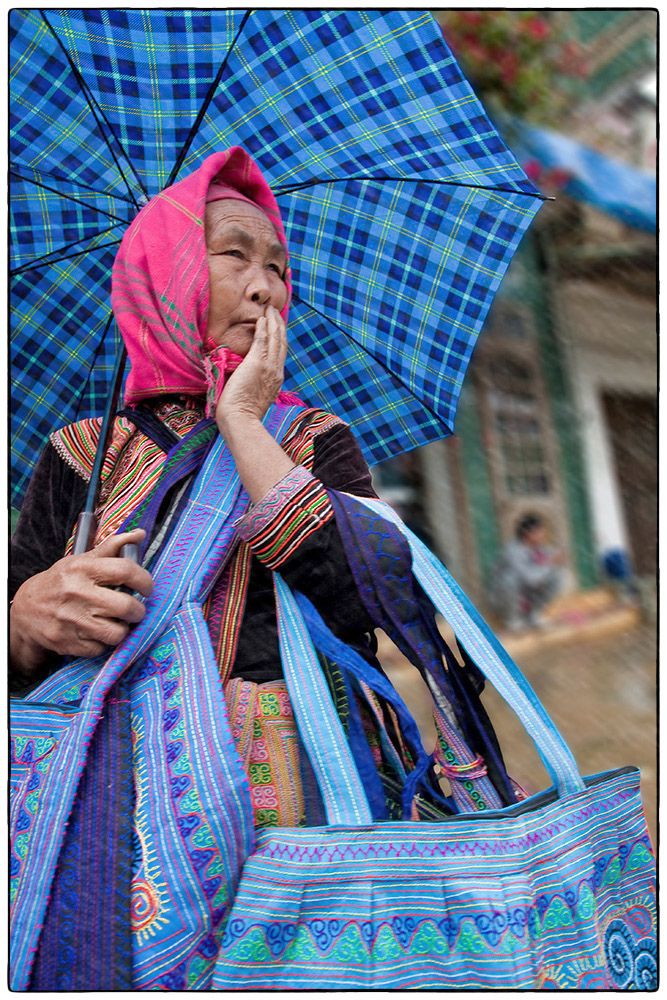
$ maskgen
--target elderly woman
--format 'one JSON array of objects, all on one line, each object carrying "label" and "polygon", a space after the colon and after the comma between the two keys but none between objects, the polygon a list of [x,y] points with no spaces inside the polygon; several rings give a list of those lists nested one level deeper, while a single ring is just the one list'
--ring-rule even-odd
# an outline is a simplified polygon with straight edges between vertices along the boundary
[{"label": "elderly woman", "polygon": [[[396,575],[375,566],[373,551],[345,518],[337,496],[374,497],[369,472],[351,432],[339,417],[309,407],[281,389],[287,348],[286,321],[291,289],[286,239],[275,199],[257,167],[242,149],[211,155],[198,170],[152,200],[129,226],[114,264],[111,304],[131,361],[123,411],[117,417],[103,467],[95,548],[72,556],[72,534],[86,491],[102,422],[92,418],[54,432],[33,476],[11,547],[11,680],[16,693],[27,693],[73,658],[96,657],[120,648],[144,615],[153,587],[152,570],[184,513],[193,476],[217,432],[223,439],[252,505],[235,525],[235,538],[203,608],[220,676],[236,751],[247,776],[255,826],[295,826],[319,822],[322,812],[299,741],[281,669],[272,574],[278,570],[289,585],[307,596],[335,637],[378,672],[373,630],[383,626],[415,664],[441,670],[443,650],[436,632],[425,625],[423,595],[409,583],[409,558],[396,549]],[[154,971],[137,973],[137,949],[169,932],[169,911],[155,866],[142,807],[142,776],[135,774],[135,790],[108,808],[107,821],[112,827],[124,811],[135,809],[133,858],[124,862],[131,898],[122,890],[122,850],[114,853],[114,875],[103,851],[93,875],[79,861],[84,820],[75,815],[67,833],[32,976],[32,988],[199,987],[207,981],[201,965],[213,962],[224,907],[211,910],[211,928],[193,939],[190,956],[166,972],[157,948]],[[331,656],[322,661],[336,705],[358,747],[361,730],[382,782],[378,819],[402,816],[402,781],[424,749],[404,737],[401,711],[370,691],[357,707]],[[448,659],[454,705],[435,707],[439,734],[437,758],[452,781],[457,775],[450,732],[453,717],[486,762],[494,784],[480,807],[512,801],[513,793],[479,700],[477,677]],[[71,927],[85,920],[71,899],[76,880],[100,879],[110,886],[92,939]],[[118,957],[107,959],[101,926],[111,913],[121,914],[106,936],[111,940],[131,908],[134,974],[108,973]],[[442,794],[431,759],[412,807],[413,817],[429,820],[457,810],[455,798]],[[262,422],[275,401],[293,415],[279,442]],[[89,941],[96,970],[71,978],[72,938],[78,941],[80,963]],[[149,538],[143,529],[122,530],[131,512],[139,508],[154,512]],[[119,690],[104,709],[110,720],[129,701]],[[121,554],[129,541],[142,547],[141,566]],[[143,737],[137,722],[132,723],[132,746]],[[212,734],[194,732],[189,737],[206,744]],[[186,454],[186,461],[175,465],[170,456]],[[181,775],[170,793],[179,798]],[[215,882],[202,879],[204,896]],[[186,844],[190,826],[179,827]]]},{"label": "elderly woman", "polygon": [[[280,392],[287,348],[286,323],[290,286],[286,241],[277,206],[259,171],[241,149],[211,156],[198,171],[151,202],[129,228],[114,265],[112,302],[132,365],[125,398],[134,408],[118,419],[105,467],[96,547],[85,555],[69,556],[72,529],[82,506],[101,421],[89,420],[54,433],[33,477],[12,544],[11,663],[14,686],[41,678],[59,662],[58,656],[94,656],[120,642],[145,611],[140,597],[152,593],[150,571],[120,556],[124,544],[144,540],[142,531],[115,534],[128,510],[138,505],[151,487],[166,455],[149,433],[156,422],[175,440],[183,437],[210,413],[232,454],[242,482],[255,506],[237,529],[242,542],[221,584],[235,583],[234,604],[228,602],[221,586],[208,604],[215,613],[214,640],[228,697],[261,720],[262,736],[292,720],[288,699],[280,697],[281,715],[262,717],[266,691],[283,691],[271,575],[278,568],[292,586],[310,595],[335,633],[369,655],[372,625],[357,599],[324,486],[365,496],[374,496],[369,472],[353,436],[342,420],[318,410],[302,409],[280,446],[261,421],[273,400],[295,401],[295,397]],[[275,796],[268,796],[265,768],[259,789],[264,806],[258,809],[258,822],[296,825],[303,817],[303,800],[293,766],[270,759]],[[203,194],[206,204],[203,228],[195,216]],[[235,719],[237,731],[252,731],[246,720]],[[240,694],[252,685],[253,707]],[[253,761],[251,748],[244,749],[249,766]],[[168,497],[162,518],[170,513]]]}]

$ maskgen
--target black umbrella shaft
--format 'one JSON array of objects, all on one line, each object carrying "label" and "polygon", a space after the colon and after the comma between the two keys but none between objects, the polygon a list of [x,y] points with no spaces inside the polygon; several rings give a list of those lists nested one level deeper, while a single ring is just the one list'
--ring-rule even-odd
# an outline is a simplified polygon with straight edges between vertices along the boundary
[{"label": "black umbrella shaft", "polygon": [[247,10],[244,15],[235,37],[218,69],[215,77],[210,86],[207,94],[201,105],[178,156],[175,161],[165,187],[171,186],[175,181],[203,120],[214,97],[223,74],[233,50],[242,34],[252,10]]},{"label": "black umbrella shaft", "polygon": [[78,518],[73,545],[73,554],[80,554],[94,547],[97,522],[95,515],[98,499],[102,466],[112,436],[115,414],[117,409],[126,360],[126,352],[122,346],[118,353],[112,379],[112,386],[106,404],[99,441],[92,470],[84,508]]}]

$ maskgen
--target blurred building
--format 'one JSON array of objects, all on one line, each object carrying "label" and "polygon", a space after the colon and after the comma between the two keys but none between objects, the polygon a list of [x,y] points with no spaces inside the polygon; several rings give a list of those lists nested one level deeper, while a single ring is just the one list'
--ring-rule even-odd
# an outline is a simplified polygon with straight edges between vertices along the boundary
[{"label": "blurred building", "polygon": [[572,38],[587,62],[587,74],[564,78],[547,132],[514,120],[499,125],[524,165],[530,163],[539,186],[557,198],[543,208],[504,279],[471,363],[458,414],[455,435],[375,468],[378,488],[439,553],[459,581],[481,605],[500,548],[524,512],[543,514],[556,544],[567,551],[571,588],[587,588],[601,581],[603,557],[619,550],[628,555],[639,574],[655,578],[657,537],[657,374],[655,205],[656,105],[655,82],[657,14],[652,10],[562,10],[551,15],[561,33]]}]

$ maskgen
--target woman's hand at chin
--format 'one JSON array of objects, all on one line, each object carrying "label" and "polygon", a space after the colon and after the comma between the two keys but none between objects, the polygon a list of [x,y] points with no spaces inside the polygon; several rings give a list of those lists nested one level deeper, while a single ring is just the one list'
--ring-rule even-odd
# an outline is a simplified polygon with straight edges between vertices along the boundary
[{"label": "woman's hand at chin", "polygon": [[225,385],[216,409],[217,426],[233,457],[241,480],[253,503],[258,503],[274,485],[294,468],[294,463],[260,422],[280,391],[283,381],[287,344],[285,324],[277,309],[267,305],[265,315],[258,320],[253,341],[247,355]]},{"label": "woman's hand at chin", "polygon": [[284,366],[287,350],[286,325],[277,309],[268,304],[264,316],[258,319],[252,343],[243,361],[228,379],[216,408],[216,421],[220,432],[226,439],[233,428],[240,423],[260,422],[280,391],[284,378]]}]

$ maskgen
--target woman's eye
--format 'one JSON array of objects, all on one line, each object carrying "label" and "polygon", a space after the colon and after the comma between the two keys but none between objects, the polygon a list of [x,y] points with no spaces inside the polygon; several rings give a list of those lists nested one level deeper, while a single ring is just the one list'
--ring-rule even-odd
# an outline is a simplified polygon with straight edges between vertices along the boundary
[{"label": "woman's eye", "polygon": [[269,265],[269,269],[273,270],[278,276],[281,280],[285,281],[285,272],[283,268],[276,264],[273,263]]},{"label": "woman's eye", "polygon": [[235,257],[239,259],[243,259],[243,254],[240,250],[232,248],[227,250],[221,251],[221,255],[226,255]]}]

